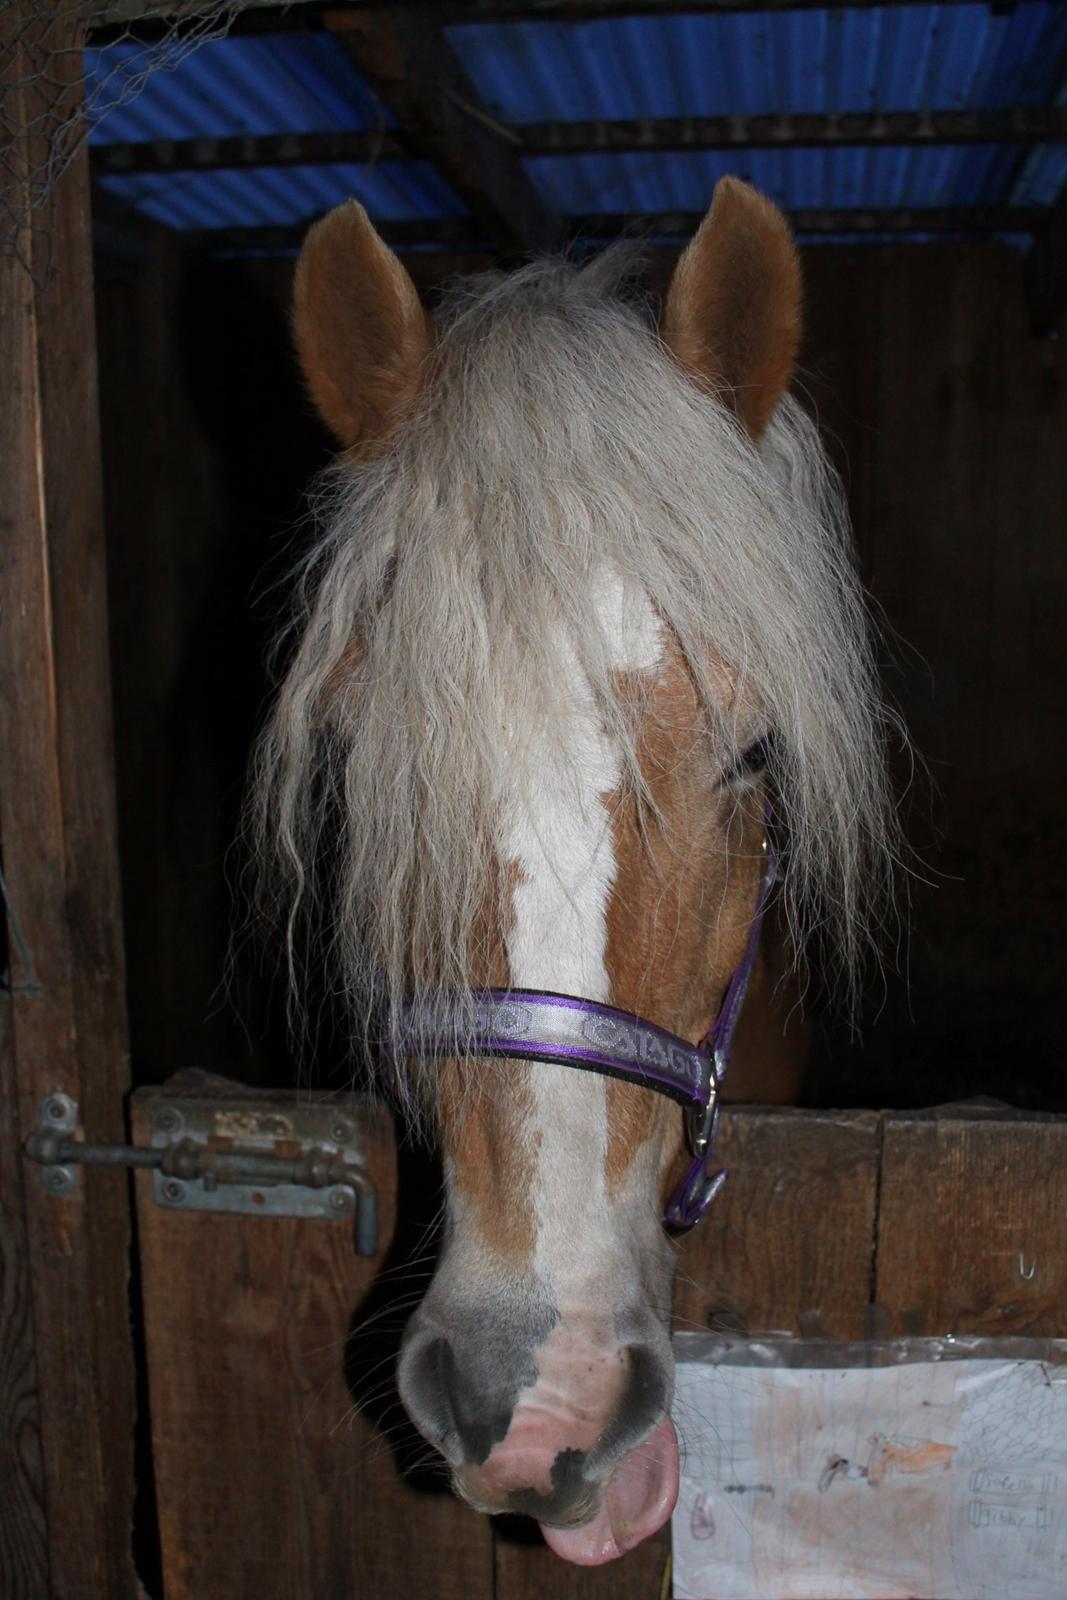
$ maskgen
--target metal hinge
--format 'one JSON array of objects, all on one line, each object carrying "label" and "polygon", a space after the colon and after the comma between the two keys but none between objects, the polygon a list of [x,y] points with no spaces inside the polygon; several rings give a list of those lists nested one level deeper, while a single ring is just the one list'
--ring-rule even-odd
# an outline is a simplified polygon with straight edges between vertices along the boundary
[{"label": "metal hinge", "polygon": [[25,1141],[26,1156],[42,1166],[42,1182],[57,1197],[74,1193],[80,1165],[152,1169],[155,1204],[174,1210],[224,1212],[245,1215],[338,1219],[353,1216],[357,1253],[372,1257],[378,1249],[378,1191],[367,1169],[359,1121],[330,1105],[309,1101],[287,1109],[183,1096],[176,1102],[156,1094],[150,1112],[151,1146],[90,1143],[78,1136],[78,1104],[68,1095],[54,1092],[42,1101],[37,1130]]}]

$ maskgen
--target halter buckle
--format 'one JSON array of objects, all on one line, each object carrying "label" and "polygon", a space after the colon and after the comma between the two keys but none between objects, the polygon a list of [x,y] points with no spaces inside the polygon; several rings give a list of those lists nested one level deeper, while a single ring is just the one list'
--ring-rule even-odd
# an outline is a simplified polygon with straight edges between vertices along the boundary
[{"label": "halter buckle", "polygon": [[691,1105],[685,1109],[685,1126],[689,1148],[693,1158],[702,1158],[707,1154],[713,1139],[718,1118],[718,1098],[720,1070],[717,1051],[711,1060],[707,1106]]}]

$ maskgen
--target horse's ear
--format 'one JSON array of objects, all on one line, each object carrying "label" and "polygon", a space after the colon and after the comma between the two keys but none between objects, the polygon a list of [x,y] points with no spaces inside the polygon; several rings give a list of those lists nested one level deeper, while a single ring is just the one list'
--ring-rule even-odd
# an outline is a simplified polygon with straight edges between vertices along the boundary
[{"label": "horse's ear", "polygon": [[675,356],[699,381],[713,388],[734,410],[752,437],[759,439],[792,376],[801,329],[801,273],[796,247],[786,219],[773,203],[743,181],[727,177],[718,181],[708,214],[678,262],[670,284],[661,324],[661,335]]},{"label": "horse's ear", "polygon": [[323,419],[343,445],[361,455],[372,455],[386,440],[421,387],[424,362],[432,341],[432,325],[406,270],[377,234],[362,206],[352,200],[332,211],[309,231],[301,252],[294,279],[293,322],[300,362],[310,393]]}]

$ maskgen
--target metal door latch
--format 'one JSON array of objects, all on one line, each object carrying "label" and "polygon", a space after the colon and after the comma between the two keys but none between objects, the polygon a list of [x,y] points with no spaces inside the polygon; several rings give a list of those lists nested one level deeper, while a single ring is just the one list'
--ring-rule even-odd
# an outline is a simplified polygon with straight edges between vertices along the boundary
[{"label": "metal door latch", "polygon": [[225,1102],[212,1098],[151,1096],[151,1146],[88,1143],[78,1137],[78,1104],[71,1097],[56,1092],[42,1101],[38,1126],[25,1143],[26,1156],[43,1166],[42,1181],[49,1192],[60,1197],[75,1192],[80,1165],[152,1169],[155,1204],[174,1210],[229,1212],[233,1214],[335,1219],[354,1217],[357,1253],[372,1257],[378,1249],[378,1196],[367,1167],[359,1122],[351,1115],[322,1101],[260,1107],[248,1100]]}]

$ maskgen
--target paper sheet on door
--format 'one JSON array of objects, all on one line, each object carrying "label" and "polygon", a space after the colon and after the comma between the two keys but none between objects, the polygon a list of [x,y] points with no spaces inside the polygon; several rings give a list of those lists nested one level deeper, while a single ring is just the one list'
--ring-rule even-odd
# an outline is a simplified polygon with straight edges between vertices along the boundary
[{"label": "paper sheet on door", "polygon": [[676,1341],[679,1360],[674,1416],[683,1444],[682,1482],[673,1524],[675,1600],[1067,1600],[1067,1369],[1036,1360],[951,1360],[843,1368],[720,1364],[712,1353],[716,1341],[685,1335]]}]

